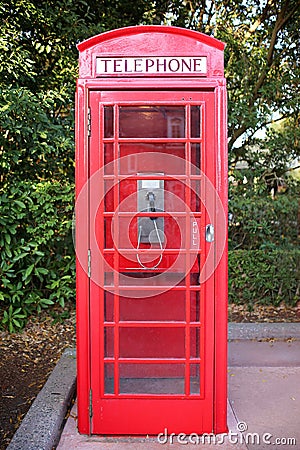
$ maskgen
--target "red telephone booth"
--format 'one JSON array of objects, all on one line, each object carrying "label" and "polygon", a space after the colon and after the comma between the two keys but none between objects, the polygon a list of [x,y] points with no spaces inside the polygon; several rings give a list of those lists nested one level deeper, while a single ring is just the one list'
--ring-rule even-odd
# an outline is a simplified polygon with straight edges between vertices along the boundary
[{"label": "red telephone booth", "polygon": [[227,220],[226,89],[223,69],[223,42],[191,30],[161,26],[137,26],[107,32],[79,43],[80,67],[76,100],[76,223],[77,291],[78,419],[79,432],[89,434],[125,434],[192,433],[226,432],[227,312],[227,265],[226,240]]}]

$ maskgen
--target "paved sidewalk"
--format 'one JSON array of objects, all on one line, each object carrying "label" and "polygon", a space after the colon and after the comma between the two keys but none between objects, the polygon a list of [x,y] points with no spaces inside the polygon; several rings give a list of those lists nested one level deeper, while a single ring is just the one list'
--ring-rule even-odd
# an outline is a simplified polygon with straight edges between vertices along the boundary
[{"label": "paved sidewalk", "polygon": [[[204,449],[210,449],[214,447],[221,447],[225,449],[241,449],[300,448],[300,341],[287,341],[261,342],[245,340],[229,342],[229,367],[228,371],[229,393],[228,426],[232,434],[225,439],[224,443],[217,445],[212,444],[200,445]],[[75,404],[62,434],[57,450],[82,449],[101,449],[105,450],[138,449],[157,449],[161,447],[170,449],[189,448],[195,449],[195,444],[179,444],[175,438],[173,444],[160,444],[156,438],[121,438],[92,436],[92,437],[79,435],[76,428],[76,404]],[[294,439],[299,445],[285,445],[290,438]],[[243,437],[239,430],[240,426],[245,431],[244,436],[247,446],[243,442]],[[216,443],[221,442],[221,437],[216,437]],[[280,439],[281,445],[275,439]]]},{"label": "paved sidewalk", "polygon": [[[216,447],[227,449],[268,449],[272,448],[293,449],[300,449],[300,324],[229,324],[229,367],[228,372],[229,392],[228,425],[230,431],[222,444],[220,434],[216,439],[217,444],[209,443],[196,445],[191,443],[181,444],[174,439],[173,443],[159,443],[156,437],[108,437],[79,435],[76,426],[76,401],[60,435],[63,418],[62,414],[70,403],[70,395],[74,392],[75,370],[74,356],[72,351],[64,355],[23,421],[20,428],[9,446],[7,450],[51,450],[55,447],[59,450],[98,450],[157,449],[162,447],[167,449],[194,448],[210,449]],[[53,403],[53,396],[55,401],[49,408],[50,399]],[[32,408],[35,412],[32,417]],[[239,430],[245,430],[243,434]]]},{"label": "paved sidewalk", "polygon": [[202,444],[201,437],[195,438],[195,436],[191,436],[192,443],[188,444],[189,436],[183,438],[183,443],[178,442],[177,437],[168,437],[162,436],[158,439],[157,437],[137,437],[129,436],[115,437],[91,436],[79,435],[76,427],[77,405],[75,403],[65,427],[58,445],[57,450],[83,449],[98,450],[125,450],[134,449],[132,450],[143,449],[149,450],[156,449],[172,449],[176,450],[181,449],[190,448],[194,449],[201,445],[201,449],[210,449],[215,446],[234,450],[241,450],[247,448],[242,442],[242,437],[237,428],[237,420],[229,403],[228,406],[228,427],[234,434],[235,440],[240,441],[236,444],[230,443],[229,436],[224,435],[220,435],[213,437],[210,444],[209,438],[206,438],[206,443]]}]

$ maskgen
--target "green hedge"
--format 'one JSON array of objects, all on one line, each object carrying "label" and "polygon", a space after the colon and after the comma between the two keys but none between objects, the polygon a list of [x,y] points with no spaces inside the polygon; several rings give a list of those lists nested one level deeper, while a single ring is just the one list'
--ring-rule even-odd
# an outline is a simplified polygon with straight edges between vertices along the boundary
[{"label": "green hedge", "polygon": [[231,219],[229,223],[229,249],[275,249],[279,247],[290,249],[298,245],[298,219],[299,195],[287,195],[285,194],[274,199],[270,197],[259,197],[245,198],[241,196],[234,196],[229,202],[229,211]]},{"label": "green hedge", "polygon": [[74,204],[73,194],[75,185],[47,181],[38,183],[28,182],[17,182],[0,190],[0,284],[1,288],[0,293],[1,323],[8,327],[11,331],[23,327],[28,316],[50,306],[59,306],[60,313],[64,314],[65,303],[74,299],[75,279],[74,249],[72,239],[72,215]]},{"label": "green hedge", "polygon": [[[62,317],[73,304],[75,296],[75,255],[72,238],[72,220],[74,200],[74,185],[55,181],[33,182],[17,182],[0,190],[0,323],[11,331],[21,329],[30,315],[49,307]],[[234,250],[229,252],[229,298],[231,302],[251,305],[255,303],[276,305],[283,301],[287,304],[294,305],[299,301],[299,274],[300,252],[292,249],[284,250],[273,249],[270,245],[261,250]],[[247,241],[266,242],[266,234],[262,237],[253,233],[252,238],[247,235]],[[277,234],[281,233],[279,224],[285,222],[279,217],[274,226]],[[250,211],[259,209],[259,205],[254,204],[245,214],[245,218]],[[288,234],[290,243],[294,241],[294,232]],[[269,212],[264,209],[264,215],[268,216]],[[280,209],[284,218],[285,210]],[[294,231],[293,222],[290,226]]]},{"label": "green hedge", "polygon": [[237,250],[229,252],[229,301],[238,304],[247,304],[250,308],[254,303],[261,304],[268,304],[277,305],[283,302],[288,305],[295,306],[300,299],[300,250],[294,250],[289,251],[281,250],[269,250],[268,252],[261,250]]}]

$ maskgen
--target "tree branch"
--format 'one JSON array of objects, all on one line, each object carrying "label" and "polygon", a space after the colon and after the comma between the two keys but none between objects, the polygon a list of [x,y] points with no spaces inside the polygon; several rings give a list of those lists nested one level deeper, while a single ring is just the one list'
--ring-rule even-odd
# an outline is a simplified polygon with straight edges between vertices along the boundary
[{"label": "tree branch", "polygon": [[[277,41],[278,33],[298,9],[297,5],[295,6],[286,14],[291,4],[290,0],[287,0],[284,4],[281,10],[277,13],[277,17],[272,32],[268,52],[266,58],[266,65],[259,76],[256,84],[254,88],[253,93],[249,100],[248,106],[249,112],[254,107],[255,102],[259,96],[259,92],[264,83],[271,66],[272,66],[276,42]],[[250,29],[246,36],[250,37],[251,33],[253,33],[262,22],[262,17],[266,21],[268,11],[271,4],[271,0],[268,1],[261,16],[253,25]],[[247,129],[246,124],[242,124],[239,128],[235,130],[229,142],[229,148],[232,148],[234,143]]]},{"label": "tree branch", "polygon": [[286,172],[288,172],[294,170],[300,169],[300,165],[293,167],[287,169]]},{"label": "tree branch", "polygon": [[230,151],[231,150],[235,141],[247,130],[247,127],[244,123],[241,127],[235,130],[234,131],[232,136],[228,143],[228,147]]},{"label": "tree branch", "polygon": [[200,25],[200,29],[203,29],[204,27],[204,20],[205,6],[205,2],[203,6],[203,1],[200,3],[202,3],[201,5],[199,17],[199,23],[198,28]]},{"label": "tree branch", "polygon": [[214,9],[217,10],[215,3],[215,1],[211,1],[210,7],[208,13],[207,12],[208,16],[207,23],[205,28],[205,32],[208,33],[210,33],[211,32],[213,28],[211,24],[212,19],[214,15]]},{"label": "tree branch", "polygon": [[284,16],[290,4],[289,0],[282,6],[284,7],[279,12],[277,16],[275,24],[272,33],[269,48],[266,59],[267,65],[262,72],[259,78],[254,90],[252,99],[250,103],[251,107],[253,105],[258,96],[258,93],[263,84],[269,70],[272,65],[273,61],[273,57],[276,43],[279,32],[287,22],[293,15],[297,10],[299,6],[295,6],[284,18]]},{"label": "tree branch", "polygon": [[267,16],[268,13],[272,5],[272,0],[268,0],[263,10],[261,15],[254,23],[249,29],[244,38],[244,41],[246,41],[250,38],[251,34],[253,34],[261,24],[262,23],[266,20]]}]

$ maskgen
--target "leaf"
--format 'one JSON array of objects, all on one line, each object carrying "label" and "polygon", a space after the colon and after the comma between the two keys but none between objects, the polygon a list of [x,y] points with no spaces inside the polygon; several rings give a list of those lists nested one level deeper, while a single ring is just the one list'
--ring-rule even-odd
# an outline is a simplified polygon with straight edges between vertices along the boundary
[{"label": "leaf", "polygon": [[45,275],[49,273],[48,269],[40,267],[35,269],[35,273],[43,274]]},{"label": "leaf", "polygon": [[28,252],[24,252],[14,257],[13,260],[15,262],[23,258],[29,254]]},{"label": "leaf", "polygon": [[43,299],[39,302],[42,304],[48,305],[52,305],[55,303],[51,300],[47,299]]},{"label": "leaf", "polygon": [[7,104],[5,105],[0,108],[0,112],[4,112],[11,108],[11,104]]},{"label": "leaf", "polygon": [[15,203],[20,207],[24,209],[26,208],[26,206],[22,201],[18,200],[14,200]]},{"label": "leaf", "polygon": [[6,244],[5,246],[5,250],[6,254],[10,259],[12,257],[12,253],[10,249]]},{"label": "leaf", "polygon": [[26,270],[22,277],[23,281],[25,280],[29,277],[32,272],[34,268],[34,264],[31,264]]},{"label": "leaf", "polygon": [[15,325],[19,328],[21,328],[21,323],[15,318],[13,318],[12,321],[14,324]]}]

